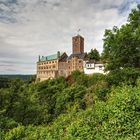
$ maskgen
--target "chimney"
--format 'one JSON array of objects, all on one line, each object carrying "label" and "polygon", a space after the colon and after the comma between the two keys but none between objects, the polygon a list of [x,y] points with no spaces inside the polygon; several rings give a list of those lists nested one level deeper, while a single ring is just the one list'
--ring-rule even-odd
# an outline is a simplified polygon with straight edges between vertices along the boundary
[{"label": "chimney", "polygon": [[39,54],[38,60],[40,63],[40,56]]},{"label": "chimney", "polygon": [[57,51],[57,58],[61,57],[60,56],[60,51]]}]

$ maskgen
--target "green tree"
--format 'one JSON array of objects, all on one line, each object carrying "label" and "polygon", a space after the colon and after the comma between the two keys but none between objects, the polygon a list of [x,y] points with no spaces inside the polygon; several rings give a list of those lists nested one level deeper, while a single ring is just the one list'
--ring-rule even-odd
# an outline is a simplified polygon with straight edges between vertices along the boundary
[{"label": "green tree", "polygon": [[100,56],[99,52],[95,49],[90,49],[92,50],[88,53],[88,57],[89,59],[100,60]]},{"label": "green tree", "polygon": [[72,86],[65,89],[64,89],[62,93],[57,95],[56,98],[55,114],[58,115],[64,113],[68,111],[71,111],[73,109],[77,110],[78,109],[84,109],[85,107],[84,99],[83,101],[82,98],[83,100],[85,93],[86,95],[86,90],[84,86],[78,85],[76,84]]},{"label": "green tree", "polygon": [[108,64],[106,68],[111,71],[112,70],[119,70],[123,68],[133,67],[135,68],[139,68],[140,66],[140,5],[138,5],[136,9],[131,12],[128,18],[128,23],[122,26],[121,27],[120,29],[114,26],[112,30],[105,30],[104,40],[104,44],[103,57],[107,62],[107,64]]}]

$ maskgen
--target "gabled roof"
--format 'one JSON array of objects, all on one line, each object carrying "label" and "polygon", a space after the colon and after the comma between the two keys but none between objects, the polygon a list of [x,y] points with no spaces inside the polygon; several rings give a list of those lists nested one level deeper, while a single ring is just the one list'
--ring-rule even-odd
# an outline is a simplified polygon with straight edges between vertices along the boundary
[{"label": "gabled roof", "polygon": [[42,56],[40,59],[40,61],[47,61],[52,60],[56,60],[64,54],[64,52],[61,52],[59,56],[58,53],[46,56]]},{"label": "gabled roof", "polygon": [[73,57],[77,57],[79,59],[85,59],[85,58],[87,54],[88,53],[79,53],[75,54],[71,54],[68,58],[68,60],[72,59]]},{"label": "gabled roof", "polygon": [[105,64],[100,60],[96,61],[98,60],[92,60],[94,59],[86,61],[86,64],[94,64],[92,63],[97,64]]},{"label": "gabled roof", "polygon": [[68,57],[68,55],[64,52],[59,59],[59,61],[64,62],[66,62]]}]

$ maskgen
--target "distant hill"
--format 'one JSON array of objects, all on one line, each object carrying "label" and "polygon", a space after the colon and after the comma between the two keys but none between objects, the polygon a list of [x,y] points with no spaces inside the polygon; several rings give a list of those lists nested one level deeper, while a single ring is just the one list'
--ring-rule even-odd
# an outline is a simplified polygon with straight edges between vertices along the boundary
[{"label": "distant hill", "polygon": [[11,82],[12,81],[16,79],[18,79],[26,81],[34,81],[35,79],[35,75],[22,75],[18,74],[20,75],[0,75],[0,88],[8,88]]},{"label": "distant hill", "polygon": [[34,76],[36,75],[22,75],[18,74],[16,75],[0,75],[0,78],[5,78],[12,79],[16,79],[29,80],[36,77]]}]

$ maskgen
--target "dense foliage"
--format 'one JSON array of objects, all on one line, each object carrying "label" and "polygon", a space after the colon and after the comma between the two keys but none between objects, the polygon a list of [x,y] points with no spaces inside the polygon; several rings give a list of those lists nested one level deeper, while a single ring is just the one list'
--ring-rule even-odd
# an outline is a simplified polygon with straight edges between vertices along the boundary
[{"label": "dense foliage", "polygon": [[140,83],[138,79],[136,85],[137,86],[133,87],[123,80],[124,86],[120,83],[119,87],[111,84],[108,81],[109,75],[95,74],[88,76],[80,72],[76,71],[66,79],[62,77],[55,79],[37,83],[18,80],[13,80],[10,82],[8,87],[4,87],[0,89],[0,134],[1,140],[46,140],[67,140],[71,139],[88,140],[98,139],[100,140],[104,139],[111,140],[122,139],[124,140],[133,139],[140,140],[140,131],[139,133],[140,125]]},{"label": "dense foliage", "polygon": [[95,49],[91,49],[91,50],[88,54],[88,58],[92,60],[96,60],[96,61],[100,60],[100,56],[99,52]]},{"label": "dense foliage", "polygon": [[140,75],[140,29],[140,5],[138,5],[136,9],[132,10],[133,11],[129,14],[128,21],[125,25],[123,25],[119,28],[115,26],[114,26],[112,30],[108,29],[105,30],[104,39],[104,46],[102,55],[102,59],[106,62],[106,66],[105,69],[110,72],[108,77],[108,81],[111,85],[112,84],[118,85],[118,83],[123,83],[121,82],[125,81],[129,84],[135,86],[136,84],[136,80]]},{"label": "dense foliage", "polygon": [[133,10],[132,11],[128,18],[128,20],[127,24],[121,26],[121,28],[114,26],[112,30],[108,29],[105,31],[104,40],[104,44],[103,57],[106,61],[108,63],[107,68],[109,70],[119,70],[125,68],[131,67],[132,68],[139,68],[140,66],[140,5],[138,5],[137,9]]},{"label": "dense foliage", "polygon": [[62,77],[37,83],[32,79],[25,81],[17,79],[15,80],[11,80],[3,78],[0,79],[0,139],[3,140],[139,140],[140,138],[140,77],[139,63],[140,59],[139,37],[140,25],[139,23],[140,11],[139,5],[137,10],[133,10],[129,17],[129,23],[121,27],[121,29],[113,28],[113,31],[109,30],[106,31],[103,58],[108,62],[107,69],[111,71],[106,75],[99,74],[87,75],[78,71],[74,71],[70,76],[66,78]]}]

